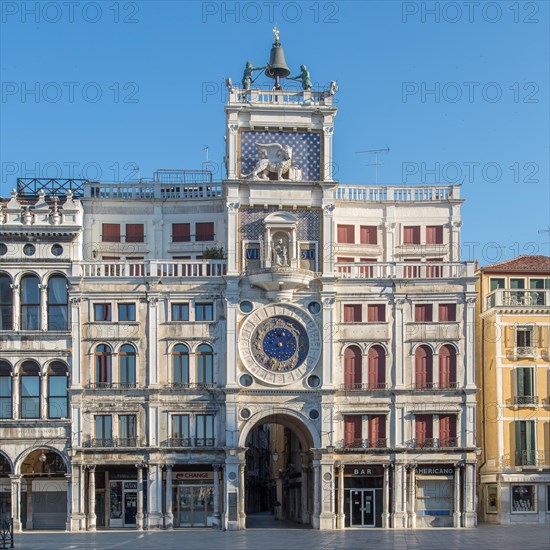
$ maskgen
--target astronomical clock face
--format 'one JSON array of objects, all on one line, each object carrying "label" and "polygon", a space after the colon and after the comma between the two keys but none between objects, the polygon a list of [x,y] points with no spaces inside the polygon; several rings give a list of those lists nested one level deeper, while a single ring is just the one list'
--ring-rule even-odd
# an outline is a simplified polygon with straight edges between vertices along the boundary
[{"label": "astronomical clock face", "polygon": [[254,376],[263,380],[268,383],[278,385],[286,385],[300,379],[316,366],[321,352],[321,341],[319,331],[315,322],[307,313],[293,306],[283,305],[270,305],[255,311],[245,319],[241,331],[241,337],[239,341],[239,348],[242,361],[247,368]]}]

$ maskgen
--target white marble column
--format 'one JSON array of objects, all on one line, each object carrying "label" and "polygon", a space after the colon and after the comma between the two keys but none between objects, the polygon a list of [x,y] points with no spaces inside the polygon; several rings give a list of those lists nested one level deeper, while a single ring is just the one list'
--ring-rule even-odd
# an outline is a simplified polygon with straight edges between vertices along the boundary
[{"label": "white marble column", "polygon": [[475,527],[477,524],[477,517],[475,507],[475,463],[467,463],[465,467],[465,480],[466,484],[464,509],[463,518],[464,516],[463,527]]},{"label": "white marble column", "polygon": [[67,482],[67,508],[66,527],[66,531],[71,531],[71,527],[72,505],[72,474],[65,474]]},{"label": "white marble column", "polygon": [[19,330],[20,324],[20,294],[19,292],[20,288],[20,284],[11,284],[11,288],[13,292],[13,303],[12,301],[13,309],[13,330],[15,331]]},{"label": "white marble column", "polygon": [[71,364],[72,366],[70,383],[72,388],[80,388],[82,383],[80,365],[81,367],[81,340],[82,330],[80,313],[81,315],[81,298],[78,296],[74,296],[70,298],[70,309],[71,313],[69,318],[72,338],[72,343]]},{"label": "white marble column", "polygon": [[89,473],[88,482],[88,531],[96,531],[96,523],[95,504],[96,500],[95,495],[95,470],[96,466],[95,465],[91,466],[88,466]]},{"label": "white marble column", "polygon": [[246,526],[245,496],[245,464],[241,463],[239,466],[239,483],[238,487],[239,517],[239,528],[243,530]]},{"label": "white marble column", "polygon": [[82,480],[81,478],[83,470],[81,465],[72,463],[71,486],[72,484],[71,493],[71,511],[70,516],[71,524],[70,531],[79,531],[85,529],[85,524],[84,526],[85,519],[83,513],[81,486],[82,486]]},{"label": "white marble column", "polygon": [[312,526],[317,529],[319,529],[320,523],[320,495],[321,497],[320,485],[321,481],[320,476],[321,467],[319,461],[315,459],[313,466],[313,511]]},{"label": "white marble column", "polygon": [[147,297],[148,335],[148,359],[147,366],[148,374],[145,378],[145,383],[151,385],[155,386],[159,384],[159,369],[158,346],[158,325],[159,309],[158,307],[159,295],[149,293]]},{"label": "white marble column", "polygon": [[219,508],[220,500],[220,479],[219,477],[220,473],[220,469],[219,465],[213,465],[214,479],[213,510],[213,523],[216,527],[220,527],[220,506]]},{"label": "white marble column", "polygon": [[22,528],[21,522],[20,511],[21,487],[21,475],[10,474],[11,486],[11,516],[13,520],[13,528],[14,532],[20,532]]},{"label": "white marble column", "polygon": [[345,483],[344,472],[345,468],[343,464],[340,464],[337,466],[338,470],[338,510],[336,520],[336,529],[344,529],[345,525],[344,497],[345,491]]},{"label": "white marble column", "polygon": [[383,502],[382,525],[383,528],[390,528],[390,519],[389,506],[390,502],[389,493],[389,484],[390,464],[383,464]]},{"label": "white marble column", "polygon": [[46,372],[42,372],[39,374],[40,378],[40,397],[39,401],[40,413],[40,418],[44,419],[48,419],[48,410],[47,403],[48,405],[47,378]]},{"label": "white marble column", "polygon": [[306,453],[302,453],[301,480],[301,520],[302,524],[309,524],[308,496],[309,488],[308,478],[309,474],[309,458]]},{"label": "white marble column", "polygon": [[143,464],[136,464],[137,472],[137,507],[136,522],[138,530],[143,530],[143,521],[144,517],[143,510]]},{"label": "white marble column", "polygon": [[25,526],[26,530],[33,530],[33,507],[32,488],[33,490],[32,484],[33,480],[32,476],[25,476],[26,486],[26,501],[27,505],[26,512],[26,524]]},{"label": "white marble column", "polygon": [[40,296],[40,328],[43,332],[48,330],[47,303],[47,284],[39,284]]},{"label": "white marble column", "polygon": [[409,528],[416,528],[416,510],[415,512],[416,504],[416,466],[409,466],[409,490],[408,494],[409,498]]},{"label": "white marble column", "polygon": [[457,528],[461,526],[460,497],[460,466],[456,464],[454,468],[453,489],[453,501],[454,505],[453,520],[453,527]]},{"label": "white marble column", "polygon": [[407,477],[405,464],[396,463],[394,469],[393,481],[394,515],[393,527],[401,529],[407,527],[407,500],[406,496],[407,492]]},{"label": "white marble column", "polygon": [[165,529],[173,529],[173,464],[169,463],[170,464],[166,464],[166,491],[165,495],[166,499],[165,514]]}]

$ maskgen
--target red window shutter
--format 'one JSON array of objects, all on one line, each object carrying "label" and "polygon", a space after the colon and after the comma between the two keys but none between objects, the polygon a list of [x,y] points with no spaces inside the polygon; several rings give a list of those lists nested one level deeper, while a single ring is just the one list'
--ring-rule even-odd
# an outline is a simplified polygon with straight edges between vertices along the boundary
[{"label": "red window shutter", "polygon": [[126,242],[144,242],[144,224],[126,224]]},{"label": "red window shutter", "polygon": [[385,322],[385,304],[376,304],[374,305],[368,305],[368,322]]},{"label": "red window shutter", "polygon": [[456,415],[439,415],[439,437],[442,446],[452,446],[453,441],[456,437]]},{"label": "red window shutter", "polygon": [[362,439],[362,415],[346,415],[344,418],[344,443],[348,446],[352,444],[357,441]]},{"label": "red window shutter", "polygon": [[204,222],[202,223],[196,223],[195,230],[196,235],[195,236],[196,241],[214,241],[214,222]]},{"label": "red window shutter", "polygon": [[344,353],[344,384],[346,388],[353,388],[362,383],[362,359],[360,350],[355,346],[347,347]]},{"label": "red window shutter", "polygon": [[456,385],[457,379],[456,351],[451,346],[443,346],[439,353],[439,383],[441,388],[449,388]]},{"label": "red window shutter", "polygon": [[452,322],[456,321],[456,304],[439,304],[439,322]]},{"label": "red window shutter", "polygon": [[120,242],[120,224],[111,224],[104,223],[102,226],[102,238],[103,242]]},{"label": "red window shutter", "polygon": [[369,244],[373,245],[377,244],[377,230],[376,226],[360,226],[360,244]]},{"label": "red window shutter", "polygon": [[426,226],[426,244],[443,244],[443,226]]},{"label": "red window shutter", "polygon": [[432,322],[433,318],[432,311],[433,309],[431,304],[416,304],[415,307],[415,322]]},{"label": "red window shutter", "polygon": [[385,352],[381,346],[376,345],[369,348],[368,359],[368,380],[369,388],[376,389],[385,383]]},{"label": "red window shutter", "polygon": [[337,239],[339,243],[345,243],[352,244],[355,242],[354,237],[354,231],[355,229],[353,225],[337,225]]},{"label": "red window shutter", "polygon": [[355,259],[352,257],[337,257],[337,263],[354,263]]},{"label": "red window shutter", "polygon": [[415,415],[415,437],[417,445],[424,443],[426,439],[433,437],[433,415]]},{"label": "red window shutter", "polygon": [[370,415],[368,423],[368,438],[372,445],[377,445],[379,439],[385,439],[386,435],[386,417],[383,415]]},{"label": "red window shutter", "polygon": [[416,387],[420,389],[431,387],[433,380],[433,373],[432,354],[430,349],[423,346],[417,348],[415,355],[415,375]]},{"label": "red window shutter", "polygon": [[172,242],[190,242],[190,223],[172,223]]},{"label": "red window shutter", "polygon": [[361,309],[361,304],[344,304],[344,322],[362,322]]},{"label": "red window shutter", "polygon": [[405,226],[403,230],[403,244],[420,244],[420,226]]}]

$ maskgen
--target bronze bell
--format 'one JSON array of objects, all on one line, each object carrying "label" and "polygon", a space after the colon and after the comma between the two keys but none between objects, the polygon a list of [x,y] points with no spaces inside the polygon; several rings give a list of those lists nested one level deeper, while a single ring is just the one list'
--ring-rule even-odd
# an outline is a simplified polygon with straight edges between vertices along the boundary
[{"label": "bronze bell", "polygon": [[277,40],[273,45],[271,49],[269,62],[265,72],[266,76],[275,80],[275,88],[280,89],[279,79],[288,77],[291,72],[288,66],[287,66],[282,46]]}]

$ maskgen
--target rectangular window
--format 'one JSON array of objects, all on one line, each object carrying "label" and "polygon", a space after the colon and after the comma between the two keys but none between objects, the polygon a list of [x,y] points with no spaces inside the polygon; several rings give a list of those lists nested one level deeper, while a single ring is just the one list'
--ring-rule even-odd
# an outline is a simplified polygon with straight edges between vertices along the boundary
[{"label": "rectangular window", "polygon": [[202,241],[213,241],[215,237],[214,234],[214,222],[205,222],[203,223],[196,223],[195,230],[196,236],[195,234],[195,239],[197,242]]},{"label": "rectangular window", "polygon": [[213,312],[213,303],[195,303],[195,321],[213,321],[214,317]]},{"label": "rectangular window", "polygon": [[96,322],[107,321],[111,321],[111,303],[94,303],[94,319]]},{"label": "rectangular window", "polygon": [[456,304],[439,304],[438,311],[438,318],[439,322],[456,322]]},{"label": "rectangular window", "polygon": [[516,404],[529,404],[533,402],[534,392],[534,367],[518,367],[516,370]]},{"label": "rectangular window", "polygon": [[344,316],[344,323],[358,323],[362,322],[362,308],[361,304],[344,304],[343,308]]},{"label": "rectangular window", "polygon": [[407,245],[414,244],[420,244],[420,226],[405,226],[403,229],[403,244]]},{"label": "rectangular window", "polygon": [[172,433],[171,431],[172,444],[175,446],[190,446],[189,423],[189,415],[172,415]]},{"label": "rectangular window", "polygon": [[415,415],[415,447],[433,447],[433,415]]},{"label": "rectangular window", "polygon": [[415,322],[433,322],[433,309],[432,304],[416,304],[415,307]]},{"label": "rectangular window", "polygon": [[381,448],[386,447],[386,415],[368,415],[368,433],[369,447],[376,448]]},{"label": "rectangular window", "polygon": [[536,513],[537,511],[535,485],[512,485],[511,513]]},{"label": "rectangular window", "polygon": [[344,448],[363,448],[362,431],[362,415],[344,415],[344,439],[343,444]]},{"label": "rectangular window", "polygon": [[550,278],[544,279],[536,279],[532,278],[534,279],[530,279],[530,289],[537,290],[539,290],[550,289]]},{"label": "rectangular window", "polygon": [[110,446],[113,444],[112,439],[112,419],[111,415],[96,415],[95,418],[95,437],[97,446]]},{"label": "rectangular window", "polygon": [[515,421],[516,451],[515,456],[515,466],[536,466],[538,456],[536,448],[536,422],[533,420],[523,420],[519,421]]},{"label": "rectangular window", "polygon": [[485,486],[486,490],[486,513],[491,514],[498,513],[498,485],[494,484],[490,484]]},{"label": "rectangular window", "polygon": [[172,242],[190,242],[191,239],[190,234],[190,223],[172,223]]},{"label": "rectangular window", "polygon": [[516,329],[515,341],[516,347],[518,351],[533,348],[535,344],[534,339],[534,326],[517,326]]},{"label": "rectangular window", "polygon": [[144,242],[144,224],[126,224],[126,242],[132,242],[137,243]]},{"label": "rectangular window", "polygon": [[453,493],[451,484],[452,482],[448,480],[425,479],[417,478],[416,497],[417,497],[416,506],[416,512],[418,516],[433,516],[437,517],[444,516],[450,516],[452,509],[452,497]]},{"label": "rectangular window", "polygon": [[443,244],[443,226],[426,226],[426,244]]},{"label": "rectangular window", "polygon": [[342,225],[338,224],[337,227],[337,242],[340,243],[351,244],[355,243],[355,237],[354,235],[355,229],[354,225]]},{"label": "rectangular window", "polygon": [[441,447],[457,447],[457,416],[453,414],[447,415],[439,415],[439,443]]},{"label": "rectangular window", "polygon": [[50,375],[48,378],[48,418],[68,418],[68,396],[67,392],[68,388],[68,377],[63,375]]},{"label": "rectangular window", "polygon": [[189,303],[171,303],[171,321],[189,321]]},{"label": "rectangular window", "polygon": [[368,322],[385,322],[385,304],[368,304]]},{"label": "rectangular window", "polygon": [[505,279],[503,278],[491,278],[490,281],[490,290],[491,292],[498,289],[504,289],[505,287]]},{"label": "rectangular window", "polygon": [[103,242],[121,242],[120,231],[120,224],[113,224],[104,223],[102,226],[102,238]]},{"label": "rectangular window", "polygon": [[123,321],[136,321],[136,309],[134,303],[123,303],[118,305],[118,321],[122,322]]},{"label": "rectangular window", "polygon": [[119,423],[119,440],[120,446],[127,447],[132,447],[136,446],[136,439],[137,435],[136,426],[136,415],[121,415],[118,417]]},{"label": "rectangular window", "polygon": [[10,374],[6,375],[2,374],[0,377],[0,419],[8,419],[12,418],[12,378]]},{"label": "rectangular window", "polygon": [[362,244],[377,245],[377,226],[360,226],[360,243]]},{"label": "rectangular window", "polygon": [[196,415],[196,440],[195,442],[197,447],[214,446],[214,415]]}]

